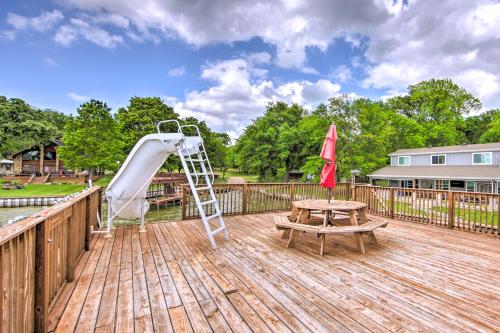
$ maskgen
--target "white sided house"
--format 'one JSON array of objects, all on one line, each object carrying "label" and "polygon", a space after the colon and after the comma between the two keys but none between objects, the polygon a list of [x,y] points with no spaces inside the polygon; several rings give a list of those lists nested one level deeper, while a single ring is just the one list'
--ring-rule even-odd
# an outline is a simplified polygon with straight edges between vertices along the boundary
[{"label": "white sided house", "polygon": [[389,155],[391,160],[391,164],[375,171],[369,175],[371,184],[395,187],[431,189],[491,193],[500,193],[500,142],[495,143],[460,145],[453,146],[407,149],[401,149]]}]

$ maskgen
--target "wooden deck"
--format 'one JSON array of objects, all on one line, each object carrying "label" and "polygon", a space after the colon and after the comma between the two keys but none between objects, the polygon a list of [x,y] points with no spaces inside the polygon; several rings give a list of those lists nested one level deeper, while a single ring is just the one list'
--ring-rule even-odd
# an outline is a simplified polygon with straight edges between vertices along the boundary
[{"label": "wooden deck", "polygon": [[367,255],[359,254],[352,236],[327,237],[325,257],[318,256],[319,241],[312,234],[303,234],[298,238],[295,249],[286,249],[286,242],[274,227],[272,214],[225,217],[231,233],[231,241],[223,241],[221,236],[217,236],[219,246],[217,250],[210,249],[200,222],[195,220],[149,224],[146,233],[139,233],[137,227],[118,227],[113,238],[94,237],[91,241],[91,250],[84,253],[76,269],[74,282],[68,283],[50,312],[49,328],[58,332],[80,331],[119,332],[204,332],[208,331],[307,332],[498,332],[500,323],[500,238],[493,236],[447,229],[434,226],[392,220],[386,229],[377,230],[378,245],[366,243]]}]

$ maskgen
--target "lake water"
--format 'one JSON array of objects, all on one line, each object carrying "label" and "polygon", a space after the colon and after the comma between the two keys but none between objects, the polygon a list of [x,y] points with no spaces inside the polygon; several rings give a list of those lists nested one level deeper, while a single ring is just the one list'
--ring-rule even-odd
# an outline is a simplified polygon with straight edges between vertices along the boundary
[{"label": "lake water", "polygon": [[[168,221],[173,220],[181,220],[181,208],[178,204],[177,206],[160,207],[157,211],[156,206],[152,206],[150,211],[146,214],[145,218],[146,222]],[[7,222],[9,220],[22,215],[26,217],[30,215],[38,212],[46,208],[42,206],[36,206],[32,207],[1,208],[0,209],[0,227],[5,225]],[[139,223],[139,220],[135,221],[116,219],[114,224],[119,225],[132,224]],[[103,208],[104,219],[106,218],[107,208],[105,204]]]},{"label": "lake water", "polygon": [[35,213],[47,208],[48,207],[40,206],[33,206],[31,207],[27,207],[5,208],[0,208],[0,226],[2,226],[6,224],[8,220],[12,219],[19,216],[28,216]]}]

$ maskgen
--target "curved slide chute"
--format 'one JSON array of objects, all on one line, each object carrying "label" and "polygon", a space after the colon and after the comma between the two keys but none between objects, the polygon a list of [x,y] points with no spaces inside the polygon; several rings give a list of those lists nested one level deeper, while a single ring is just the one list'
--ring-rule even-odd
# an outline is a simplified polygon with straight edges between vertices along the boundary
[{"label": "curved slide chute", "polygon": [[[106,233],[109,238],[114,218],[133,219],[141,219],[141,225],[140,230],[144,232],[144,216],[150,208],[146,200],[147,190],[153,179],[167,158],[172,154],[177,154],[180,158],[207,234],[212,246],[216,247],[213,236],[218,232],[224,231],[226,240],[229,236],[212,187],[214,176],[198,128],[193,125],[181,126],[176,120],[169,120],[158,123],[158,133],[146,135],[137,142],[118,172],[110,182],[105,192],[108,203],[108,213],[107,226],[105,230],[92,231],[96,233]],[[175,122],[178,127],[178,133],[161,133],[160,125],[167,122]],[[187,127],[195,127],[198,136],[186,136],[182,133],[182,129]],[[208,191],[211,200],[202,202],[197,194],[199,190]],[[216,213],[210,216],[206,216],[206,208],[209,204],[213,206]],[[209,221],[213,219],[218,219],[219,226],[216,230],[212,230]],[[198,186],[200,178],[204,180],[203,184]]]}]

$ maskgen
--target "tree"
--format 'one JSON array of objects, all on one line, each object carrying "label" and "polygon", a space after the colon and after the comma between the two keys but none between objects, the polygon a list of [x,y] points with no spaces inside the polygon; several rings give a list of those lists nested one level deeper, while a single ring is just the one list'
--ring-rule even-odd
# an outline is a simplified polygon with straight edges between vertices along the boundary
[{"label": "tree", "polygon": [[481,143],[487,143],[500,142],[500,109],[495,109],[497,110],[491,110],[490,112],[491,116],[491,120],[487,126],[486,131],[481,135],[480,140]]},{"label": "tree", "polygon": [[240,166],[246,171],[258,173],[261,178],[271,177],[276,178],[280,170],[284,170],[286,174],[293,168],[299,168],[302,162],[300,159],[300,145],[298,145],[296,128],[306,111],[300,106],[295,104],[289,105],[282,102],[277,102],[268,104],[265,114],[257,119],[250,125],[245,130],[238,140],[235,148],[239,155],[237,159]]},{"label": "tree", "polygon": [[[129,105],[118,110],[116,117],[120,131],[122,140],[124,144],[124,150],[127,154],[143,136],[157,132],[157,123],[164,120],[174,119],[179,120],[178,114],[174,112],[173,108],[167,105],[159,97],[134,97],[129,100]],[[166,124],[162,129],[168,131],[177,132],[177,127],[173,124]]]},{"label": "tree", "polygon": [[62,133],[60,125],[67,117],[62,114],[48,110],[40,110],[32,107],[22,100],[17,98],[8,99],[4,96],[0,96],[0,155],[6,155],[41,144],[45,144],[59,137]]},{"label": "tree", "polygon": [[490,110],[478,115],[474,116],[466,117],[463,130],[467,139],[467,143],[477,143],[481,142],[481,138],[488,129],[490,124],[493,120],[493,119],[500,111],[499,109]]},{"label": "tree", "polygon": [[423,81],[408,87],[408,94],[404,96],[399,96],[389,99],[387,102],[389,108],[404,116],[408,119],[412,119],[422,126],[423,130],[422,134],[425,136],[425,146],[438,146],[460,144],[466,141],[466,137],[462,130],[464,127],[464,116],[472,112],[480,110],[481,106],[481,102],[469,92],[455,84],[449,79],[432,79],[427,81]]},{"label": "tree", "polygon": [[117,124],[111,113],[111,109],[102,101],[92,100],[81,105],[77,110],[77,115],[66,123],[64,132],[63,145],[58,150],[59,156],[66,166],[73,169],[87,169],[91,175],[97,171],[112,170],[116,170],[123,161],[123,150],[118,128]]}]

